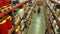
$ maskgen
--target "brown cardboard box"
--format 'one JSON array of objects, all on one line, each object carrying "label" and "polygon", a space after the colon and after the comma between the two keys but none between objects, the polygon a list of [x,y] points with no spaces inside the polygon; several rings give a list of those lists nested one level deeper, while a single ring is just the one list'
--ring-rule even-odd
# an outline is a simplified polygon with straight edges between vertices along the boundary
[{"label": "brown cardboard box", "polygon": [[37,0],[37,5],[42,6],[43,4],[43,0]]}]

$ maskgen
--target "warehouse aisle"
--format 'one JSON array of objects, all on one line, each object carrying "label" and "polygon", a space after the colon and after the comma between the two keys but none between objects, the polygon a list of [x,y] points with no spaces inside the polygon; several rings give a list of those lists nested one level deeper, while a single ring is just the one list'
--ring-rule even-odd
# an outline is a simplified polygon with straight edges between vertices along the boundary
[{"label": "warehouse aisle", "polygon": [[[45,24],[45,17],[43,11],[41,10],[41,13],[38,14],[38,13],[36,13],[33,15],[33,17],[32,17],[32,23],[31,22],[30,28],[27,34],[45,34],[45,28],[46,28],[46,24]],[[42,8],[41,8],[42,9]]]}]

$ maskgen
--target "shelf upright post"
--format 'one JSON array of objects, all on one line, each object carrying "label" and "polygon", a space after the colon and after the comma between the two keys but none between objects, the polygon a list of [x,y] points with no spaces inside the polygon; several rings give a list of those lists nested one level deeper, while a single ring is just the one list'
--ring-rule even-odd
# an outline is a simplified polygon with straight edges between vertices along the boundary
[{"label": "shelf upright post", "polygon": [[[12,15],[13,21],[13,27],[14,25],[14,19],[15,21],[14,15],[14,11],[12,11]],[[11,7],[13,7],[13,1],[11,0]]]},{"label": "shelf upright post", "polygon": [[[13,24],[13,28],[15,26],[14,22],[15,18],[14,15],[15,17],[14,12],[13,10],[12,12],[12,16]],[[11,7],[13,7],[13,0],[11,0]],[[15,30],[14,32],[11,34],[15,34]]]}]

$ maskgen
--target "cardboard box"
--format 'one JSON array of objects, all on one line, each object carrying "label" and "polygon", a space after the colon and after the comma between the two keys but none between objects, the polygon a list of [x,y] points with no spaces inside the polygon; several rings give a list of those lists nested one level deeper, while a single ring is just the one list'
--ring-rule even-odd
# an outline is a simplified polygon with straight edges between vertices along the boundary
[{"label": "cardboard box", "polygon": [[37,4],[38,6],[42,6],[43,4],[43,0],[37,0]]}]

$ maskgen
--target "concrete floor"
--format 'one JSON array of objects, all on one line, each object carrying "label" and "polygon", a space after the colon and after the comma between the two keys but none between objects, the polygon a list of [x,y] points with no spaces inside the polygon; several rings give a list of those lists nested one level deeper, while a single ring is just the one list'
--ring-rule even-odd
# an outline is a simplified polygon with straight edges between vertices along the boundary
[{"label": "concrete floor", "polygon": [[37,14],[39,13],[35,13],[32,18],[32,22],[31,23],[30,28],[27,34],[45,34],[46,25],[45,20],[44,12],[42,11],[43,7],[42,9],[41,7],[41,13]]}]

